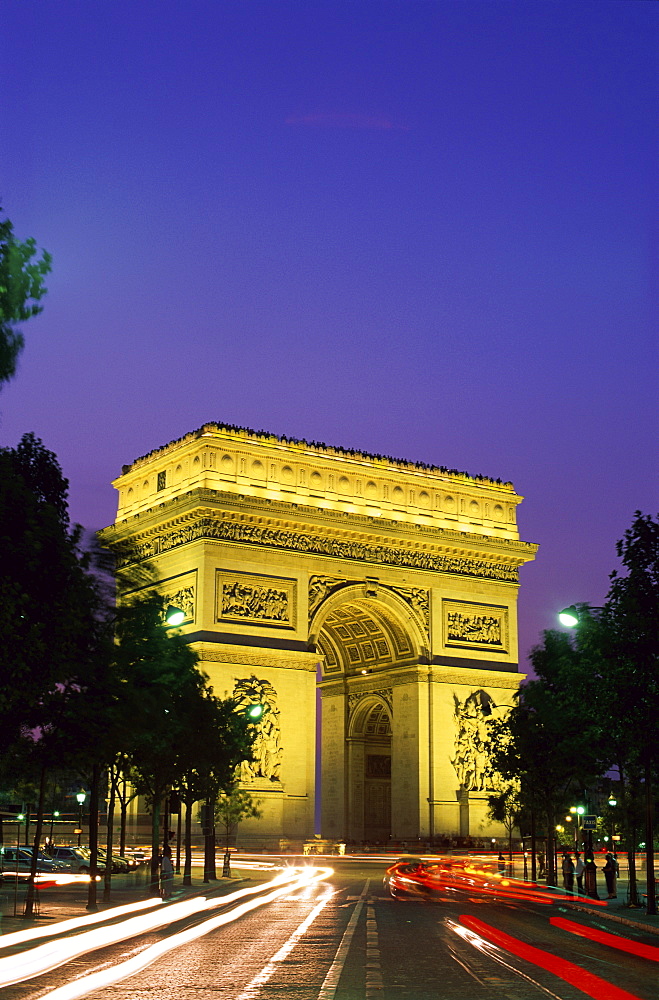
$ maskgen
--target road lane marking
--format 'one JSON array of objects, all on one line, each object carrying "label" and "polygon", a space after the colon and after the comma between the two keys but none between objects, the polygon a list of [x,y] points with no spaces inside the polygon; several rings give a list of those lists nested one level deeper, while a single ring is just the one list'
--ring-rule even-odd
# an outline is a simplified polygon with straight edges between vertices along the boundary
[{"label": "road lane marking", "polygon": [[318,995],[318,1000],[332,1000],[335,996],[341,974],[346,961],[351,941],[362,909],[369,890],[371,880],[367,879],[363,890],[358,900],[342,938],[331,966],[327,973]]},{"label": "road lane marking", "polygon": [[268,981],[276,970],[278,965],[288,956],[311,925],[336,892],[331,891],[322,897],[319,902],[283,945],[264,967],[250,982],[240,994],[236,1000],[254,1000],[262,986]]},{"label": "road lane marking", "polygon": [[659,947],[639,943],[623,937],[582,925],[570,920],[559,917],[554,917],[549,919],[551,924],[576,935],[582,936],[588,939],[625,952],[657,962],[659,958]]},{"label": "road lane marking", "polygon": [[522,941],[470,915],[462,914],[459,919],[464,926],[499,947],[530,963],[546,970],[564,981],[569,983],[595,1000],[638,1000],[638,997],[571,962]]},{"label": "road lane marking", "polygon": [[366,965],[365,986],[366,1000],[370,1000],[374,997],[381,995],[380,991],[383,989],[383,983],[380,960],[379,939],[374,907],[371,902],[367,907],[366,932],[367,939],[366,950]]}]

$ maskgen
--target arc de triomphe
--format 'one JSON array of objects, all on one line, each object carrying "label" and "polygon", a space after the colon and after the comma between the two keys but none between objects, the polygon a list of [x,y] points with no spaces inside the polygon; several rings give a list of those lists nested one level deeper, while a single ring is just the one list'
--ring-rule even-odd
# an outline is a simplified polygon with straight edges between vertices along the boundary
[{"label": "arc de triomphe", "polygon": [[321,836],[356,841],[500,834],[503,830],[486,819],[489,779],[483,747],[489,722],[505,713],[523,675],[518,672],[516,604],[519,566],[534,558],[537,546],[519,540],[516,522],[517,495],[510,483],[211,423],[127,465],[114,483],[119,495],[117,519],[107,536],[130,541],[158,569],[160,590],[187,613],[183,629],[219,697],[236,694],[246,700],[265,699],[269,705],[256,745],[256,761],[243,767],[242,782],[261,802],[262,818],[241,825],[240,844],[271,846],[285,838],[297,841],[313,836],[316,786],[317,687],[320,691]]}]

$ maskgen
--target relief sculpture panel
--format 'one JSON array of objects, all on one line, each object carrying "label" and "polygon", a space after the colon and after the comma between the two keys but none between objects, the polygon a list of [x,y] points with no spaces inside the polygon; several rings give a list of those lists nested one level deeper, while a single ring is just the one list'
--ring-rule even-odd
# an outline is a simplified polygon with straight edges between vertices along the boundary
[{"label": "relief sculpture panel", "polygon": [[272,782],[278,782],[280,778],[282,751],[280,744],[280,728],[278,700],[274,686],[270,682],[251,675],[250,677],[238,679],[235,684],[233,695],[237,702],[237,711],[242,711],[255,704],[262,704],[265,710],[260,722],[251,725],[257,731],[252,747],[253,760],[242,762],[241,769],[241,779],[243,783],[249,783],[259,779],[265,779]]},{"label": "relief sculpture panel", "polygon": [[468,648],[508,652],[508,608],[464,602],[443,601],[444,645],[464,649]]},{"label": "relief sculpture panel", "polygon": [[482,689],[473,692],[462,702],[454,695],[456,733],[454,755],[451,761],[457,776],[460,788],[469,791],[481,791],[495,788],[499,777],[491,769],[489,753],[490,730],[493,722],[504,718],[510,710],[510,706],[497,706],[490,695]]},{"label": "relief sculpture panel", "polygon": [[228,573],[218,569],[216,586],[217,602],[216,620],[221,621],[232,621],[291,628],[295,627],[296,593],[296,581],[245,574]]}]

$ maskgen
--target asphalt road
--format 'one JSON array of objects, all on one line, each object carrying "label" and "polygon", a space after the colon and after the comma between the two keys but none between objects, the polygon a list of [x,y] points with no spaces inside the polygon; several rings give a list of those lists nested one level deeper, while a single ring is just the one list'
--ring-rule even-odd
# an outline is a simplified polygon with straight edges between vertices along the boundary
[{"label": "asphalt road", "polygon": [[[88,946],[72,933],[59,937],[56,925],[49,929],[55,938],[41,939],[42,947],[63,964],[39,976],[1,987],[1,1000],[72,1000],[77,996],[123,1000],[345,1000],[531,1000],[542,997],[576,1000],[590,995],[598,1000],[655,1000],[659,994],[659,938],[556,904],[550,906],[503,899],[489,893],[451,892],[437,901],[391,899],[382,884],[384,863],[339,860],[333,873],[312,884],[281,886],[279,897],[234,919],[237,906],[254,905],[265,891],[255,880],[244,884],[252,895],[219,897],[214,908],[184,915],[173,905],[155,907],[168,922],[148,930],[124,928],[129,936],[110,945],[92,940]],[[13,961],[25,973],[37,942],[24,943],[0,952],[0,970]],[[581,935],[599,930],[613,936],[619,947],[642,946],[651,950],[640,956]],[[147,967],[115,982],[117,968],[130,961]],[[97,989],[92,974],[110,977]],[[65,947],[83,952],[66,960]]]}]

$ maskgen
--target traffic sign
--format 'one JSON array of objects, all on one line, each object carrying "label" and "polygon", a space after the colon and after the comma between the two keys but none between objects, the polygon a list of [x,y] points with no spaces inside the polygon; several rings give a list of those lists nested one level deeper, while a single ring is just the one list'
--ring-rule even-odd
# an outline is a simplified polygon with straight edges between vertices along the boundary
[{"label": "traffic sign", "polygon": [[596,830],[597,815],[584,815],[582,819],[582,828],[585,830]]}]

